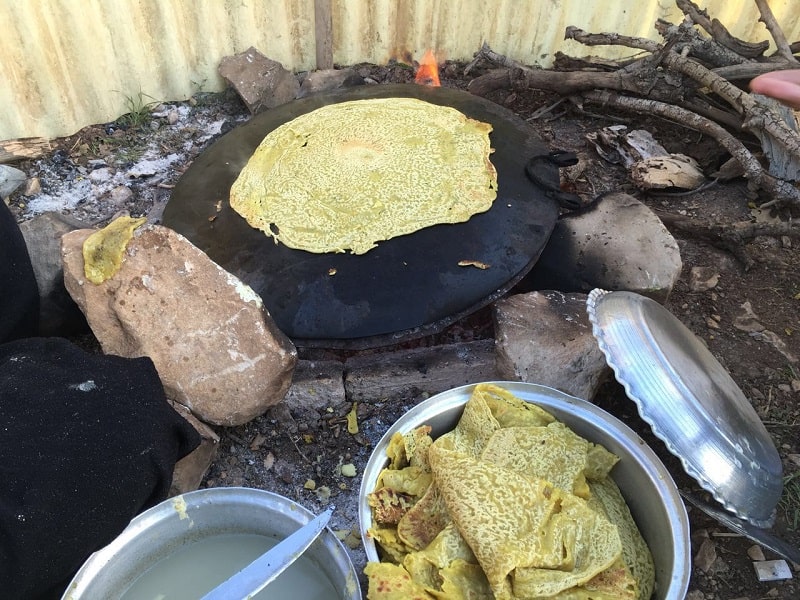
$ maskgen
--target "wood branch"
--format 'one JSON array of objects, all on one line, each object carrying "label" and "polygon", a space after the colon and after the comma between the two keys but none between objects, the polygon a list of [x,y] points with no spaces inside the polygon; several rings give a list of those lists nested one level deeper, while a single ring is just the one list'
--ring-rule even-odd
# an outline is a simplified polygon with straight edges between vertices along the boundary
[{"label": "wood branch", "polygon": [[800,136],[797,131],[791,128],[777,113],[770,109],[768,104],[758,101],[755,96],[748,93],[699,64],[678,54],[672,52],[665,55],[663,63],[670,68],[684,74],[702,85],[706,86],[722,98],[743,116],[742,129],[746,131],[756,131],[765,130],[773,139],[773,143],[777,143],[790,155],[800,157]]},{"label": "wood branch", "polygon": [[749,241],[760,236],[780,237],[785,236],[796,238],[800,238],[800,224],[792,221],[777,223],[760,223],[747,221],[725,224],[694,219],[669,213],[663,211],[655,210],[656,214],[669,229],[682,232],[707,241],[715,246],[732,253],[742,262],[745,269],[749,269],[753,265],[753,261],[747,254],[743,246]]},{"label": "wood branch", "polygon": [[[683,74],[703,86],[707,87],[722,98],[743,116],[743,129],[753,131],[761,127],[791,155],[800,156],[800,136],[781,119],[751,95],[702,65],[673,51],[661,52],[663,64],[673,70]],[[623,44],[638,48],[650,47],[655,54],[664,48],[652,41],[613,34],[589,34],[575,27],[567,27],[567,37],[588,45],[609,44]]]},{"label": "wood branch", "polygon": [[676,0],[676,6],[694,23],[698,25],[706,31],[710,36],[712,33],[712,22],[706,10],[700,8],[695,4],[689,0]]},{"label": "wood branch", "polygon": [[758,76],[769,72],[781,70],[793,69],[797,69],[797,64],[787,62],[780,58],[780,62],[775,61],[761,62],[752,62],[711,69],[712,72],[718,76],[729,81],[748,81]]},{"label": "wood branch", "polygon": [[[514,68],[493,70],[472,80],[468,85],[468,90],[475,95],[485,96],[492,91],[503,88],[518,91],[534,88],[569,95],[580,91],[592,89],[610,89],[629,92],[671,103],[683,103],[694,91],[694,82],[678,77],[674,77],[655,68],[656,59],[651,56],[627,63],[624,68],[613,71],[582,70],[576,71],[557,71],[532,68],[517,64]],[[500,64],[509,64],[508,60],[484,45],[482,49],[483,55]]]},{"label": "wood branch", "polygon": [[[696,59],[728,69],[727,73],[739,77],[746,72],[743,67],[758,62],[740,56],[713,40],[702,38],[691,24],[676,26],[661,21],[657,25],[664,38],[664,44],[647,39],[610,33],[589,33],[573,26],[567,27],[564,37],[588,45],[620,45],[652,54],[613,72],[587,71],[561,73],[541,70],[535,72],[523,66],[503,73],[493,73],[484,80],[475,80],[470,85],[470,91],[481,94],[498,87],[508,87],[516,90],[534,87],[568,95],[581,94],[587,99],[598,98],[597,93],[616,99],[623,106],[627,103],[645,103],[626,109],[660,115],[713,136],[740,163],[752,185],[774,198],[769,204],[788,204],[800,206],[800,193],[788,171],[774,171],[781,177],[776,177],[765,171],[751,153],[723,127],[755,133],[772,155],[786,158],[782,164],[800,164],[800,133],[783,119],[774,108],[722,76],[723,71],[714,71]],[[675,0],[712,31],[714,24],[689,1]],[[765,72],[793,64],[783,53],[779,63],[770,61]],[[783,35],[774,23],[772,35]],[[772,16],[768,8],[761,14],[768,19]],[[728,111],[725,105],[733,109],[735,114]],[[610,90],[627,95],[612,94]]]},{"label": "wood branch", "polygon": [[728,49],[745,58],[757,58],[762,56],[769,46],[769,42],[765,40],[757,43],[749,42],[739,39],[730,34],[723,24],[716,19],[709,18],[708,13],[689,0],[676,0],[676,5],[691,21],[699,26],[721,45]]},{"label": "wood branch", "polygon": [[798,63],[794,56],[786,38],[781,28],[777,22],[768,4],[767,0],[755,0],[756,5],[761,15],[759,21],[763,22],[775,41],[778,54],[790,62]]},{"label": "wood branch", "polygon": [[513,68],[521,68],[526,69],[525,65],[498,53],[494,52],[486,41],[484,41],[479,51],[475,53],[473,60],[464,67],[464,75],[468,75],[477,64],[484,60],[504,67]]},{"label": "wood branch", "polygon": [[701,37],[699,33],[690,23],[682,23],[676,26],[660,19],[655,24],[655,28],[669,44],[671,41],[677,53],[683,52],[685,48],[696,59],[713,67],[727,66],[735,64],[740,64],[753,61],[742,56],[722,45],[712,38]]},{"label": "wood branch", "polygon": [[577,57],[572,57],[561,52],[557,51],[554,56],[553,68],[560,71],[586,70],[607,71],[615,71],[625,67],[632,63],[632,59],[617,61],[595,56]]},{"label": "wood branch", "polygon": [[789,204],[800,208],[800,189],[788,182],[773,177],[761,167],[760,163],[747,149],[743,144],[720,125],[706,118],[679,107],[649,99],[633,98],[609,92],[590,91],[582,93],[583,98],[596,103],[642,114],[656,115],[695,129],[712,137],[738,161],[744,170],[744,176],[774,200],[763,205]]},{"label": "wood branch", "polygon": [[49,141],[43,138],[21,138],[13,140],[0,141],[0,164],[3,164],[38,158],[51,149],[52,147]]},{"label": "wood branch", "polygon": [[591,34],[575,26],[568,26],[565,31],[565,39],[571,39],[588,46],[605,45],[619,45],[646,51],[654,54],[658,52],[661,47],[657,42],[644,38],[627,36],[615,33],[611,33]]},{"label": "wood branch", "polygon": [[556,92],[565,95],[598,88],[643,93],[650,91],[648,82],[644,84],[631,77],[626,77],[619,72],[576,71],[572,72],[560,72],[523,67],[511,69],[497,69],[474,79],[468,84],[468,90],[475,95],[484,96],[496,89],[526,90],[531,88]]}]

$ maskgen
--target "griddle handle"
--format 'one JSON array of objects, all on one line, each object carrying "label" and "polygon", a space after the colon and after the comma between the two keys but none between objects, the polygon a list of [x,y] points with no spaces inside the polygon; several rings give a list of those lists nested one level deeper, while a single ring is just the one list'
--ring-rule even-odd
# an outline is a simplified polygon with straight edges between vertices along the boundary
[{"label": "griddle handle", "polygon": [[585,205],[578,195],[561,190],[558,184],[553,183],[549,176],[551,167],[561,168],[574,165],[578,163],[577,155],[567,151],[557,150],[546,154],[536,155],[529,159],[525,167],[526,176],[534,183],[543,188],[547,196],[557,201],[562,208],[569,210],[576,210],[581,208]]}]

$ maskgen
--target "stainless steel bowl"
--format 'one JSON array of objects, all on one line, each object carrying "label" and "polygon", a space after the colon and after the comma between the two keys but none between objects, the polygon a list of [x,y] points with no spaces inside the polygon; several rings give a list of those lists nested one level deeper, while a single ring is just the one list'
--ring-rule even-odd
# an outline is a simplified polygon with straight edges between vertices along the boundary
[{"label": "stainless steel bowl", "polygon": [[[187,544],[207,537],[224,534],[254,534],[280,539],[285,538],[314,517],[313,513],[287,498],[264,490],[235,487],[202,489],[169,499],[137,516],[112,543],[92,555],[77,573],[61,600],[119,599],[142,573]],[[355,570],[344,547],[331,531],[326,528],[304,554],[319,567],[319,571],[340,594],[339,600],[360,600],[362,596]]]},{"label": "stainless steel bowl", "polygon": [[[589,441],[601,444],[621,458],[612,473],[653,556],[656,570],[656,600],[683,600],[687,592],[690,578],[690,531],[687,513],[672,478],[658,457],[635,432],[613,416],[590,403],[544,386],[518,382],[495,382],[524,400],[539,405]],[[431,425],[434,437],[454,428],[475,385],[466,385],[434,396],[411,409],[391,427],[377,444],[365,468],[359,495],[359,514],[361,534],[368,561],[379,561],[375,542],[366,534],[372,522],[367,495],[374,490],[379,473],[387,465],[386,452],[391,436],[396,432],[407,433],[422,425]]]}]

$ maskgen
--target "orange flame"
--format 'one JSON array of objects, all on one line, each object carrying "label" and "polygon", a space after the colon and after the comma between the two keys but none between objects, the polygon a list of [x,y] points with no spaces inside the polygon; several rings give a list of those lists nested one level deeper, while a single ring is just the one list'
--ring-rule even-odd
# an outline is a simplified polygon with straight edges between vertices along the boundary
[{"label": "orange flame", "polygon": [[438,65],[434,54],[431,50],[427,50],[419,64],[415,77],[415,83],[437,87],[441,86],[439,76]]}]

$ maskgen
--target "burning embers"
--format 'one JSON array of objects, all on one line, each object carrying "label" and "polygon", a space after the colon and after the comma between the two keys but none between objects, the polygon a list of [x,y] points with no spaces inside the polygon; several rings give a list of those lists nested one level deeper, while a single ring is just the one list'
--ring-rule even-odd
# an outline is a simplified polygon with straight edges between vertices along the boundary
[{"label": "burning embers", "polygon": [[415,77],[415,83],[423,85],[427,85],[436,87],[440,87],[440,83],[437,60],[432,50],[428,50],[420,61]]}]

